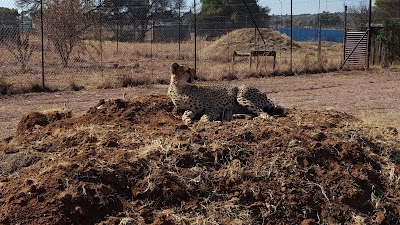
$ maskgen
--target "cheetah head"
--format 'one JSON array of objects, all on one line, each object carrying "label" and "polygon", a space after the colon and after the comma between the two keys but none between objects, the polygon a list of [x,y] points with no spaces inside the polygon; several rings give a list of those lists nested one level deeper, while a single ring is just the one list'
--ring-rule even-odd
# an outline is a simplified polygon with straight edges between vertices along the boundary
[{"label": "cheetah head", "polygon": [[178,64],[177,63],[173,63],[171,66],[171,72],[172,70],[171,79],[171,83],[172,83],[179,86],[184,86],[194,82],[194,80],[198,80],[197,79],[196,73],[194,69],[186,66],[181,66]]}]

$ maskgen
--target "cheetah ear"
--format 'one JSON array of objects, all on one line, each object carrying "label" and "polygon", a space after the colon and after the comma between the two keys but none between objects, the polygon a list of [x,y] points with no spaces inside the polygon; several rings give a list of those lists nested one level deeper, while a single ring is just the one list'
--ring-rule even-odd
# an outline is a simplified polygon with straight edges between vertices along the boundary
[{"label": "cheetah ear", "polygon": [[176,74],[178,68],[180,67],[179,64],[175,63],[173,63],[172,65],[171,63],[171,68],[172,74]]}]

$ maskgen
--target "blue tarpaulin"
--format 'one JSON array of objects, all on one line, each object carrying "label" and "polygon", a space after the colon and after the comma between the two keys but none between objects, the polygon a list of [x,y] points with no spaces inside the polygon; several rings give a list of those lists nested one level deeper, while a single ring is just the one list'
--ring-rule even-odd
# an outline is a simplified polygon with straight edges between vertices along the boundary
[{"label": "blue tarpaulin", "polygon": [[[297,28],[293,30],[293,40],[296,41],[317,41],[318,39],[317,31],[316,29],[312,29],[302,28],[301,29]],[[322,41],[326,41],[342,43],[343,41],[343,30],[321,30],[321,39]],[[290,28],[278,28],[274,30],[276,30],[289,36],[290,36]]]}]

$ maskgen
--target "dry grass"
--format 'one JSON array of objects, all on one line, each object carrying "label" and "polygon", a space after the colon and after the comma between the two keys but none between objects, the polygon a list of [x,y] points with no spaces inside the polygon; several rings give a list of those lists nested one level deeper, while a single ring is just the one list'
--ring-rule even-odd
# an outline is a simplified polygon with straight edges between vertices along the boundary
[{"label": "dry grass", "polygon": [[[337,43],[323,43],[321,53],[321,64],[318,63],[317,48],[317,43],[309,42],[298,42],[299,47],[293,51],[292,66],[293,73],[290,73],[290,50],[281,50],[277,52],[276,63],[276,68],[272,69],[273,61],[273,57],[262,57],[256,58],[254,63],[250,69],[247,58],[238,59],[234,65],[228,60],[198,60],[199,72],[204,80],[219,80],[228,74],[234,74],[237,78],[242,79],[250,77],[255,77],[277,76],[299,74],[311,74],[320,73],[338,70],[342,59],[341,44]],[[224,54],[226,55],[223,57],[231,57],[231,55]]]},{"label": "dry grass", "polygon": [[0,94],[5,95],[9,93],[10,92],[11,84],[12,83],[10,83],[6,80],[4,78],[0,77]]},{"label": "dry grass", "polygon": [[[74,90],[118,87],[157,83],[167,83],[169,79],[169,67],[172,62],[194,66],[194,45],[193,41],[179,43],[119,43],[107,41],[103,42],[97,41],[83,41],[75,50],[71,56],[68,68],[63,68],[57,54],[50,43],[45,43],[45,82],[47,87],[52,90]],[[241,79],[248,77],[265,76],[288,75],[290,60],[288,36],[267,30],[263,30],[267,43],[267,50],[278,50],[276,69],[272,69],[272,57],[255,59],[254,67],[250,68],[246,59],[239,60],[233,67],[231,60],[232,54],[234,50],[254,48],[254,29],[242,29],[230,33],[215,41],[208,41],[199,37],[197,44],[198,62],[197,60],[198,72],[204,80],[221,80],[231,76]],[[317,73],[337,69],[340,63],[342,49],[341,44],[333,43],[323,43],[322,50],[322,63],[317,64],[317,43],[301,43],[296,43],[293,55],[293,72],[298,73]],[[4,69],[1,75],[1,79],[8,84],[6,94],[13,93],[31,92],[31,85],[40,85],[42,80],[41,74],[39,44],[37,38],[33,38],[34,52],[27,66],[27,71],[21,72],[18,63],[6,54],[0,56],[0,62]],[[258,46],[262,45],[260,40],[257,40]],[[0,46],[3,53],[7,51]]]},{"label": "dry grass", "polygon": [[382,125],[383,124],[387,124],[385,125],[390,126],[400,130],[400,112],[390,111],[386,112],[384,111],[376,112],[372,111],[368,110],[370,111],[362,112],[359,117],[367,124],[374,127],[381,127]]},{"label": "dry grass", "polygon": [[[237,120],[220,123],[196,123],[190,129],[183,126],[180,117],[172,112],[172,104],[166,96],[145,96],[128,101],[114,100],[106,101],[91,109],[83,116],[59,121],[21,133],[8,143],[0,143],[0,150],[17,152],[18,161],[11,161],[16,165],[0,163],[0,174],[11,178],[3,188],[5,208],[12,204],[10,215],[19,215],[19,211],[37,215],[43,208],[66,220],[82,221],[86,218],[92,219],[87,224],[98,223],[103,220],[105,224],[164,224],[219,224],[261,224],[272,222],[279,224],[300,224],[312,220],[321,223],[373,223],[380,216],[382,221],[394,224],[397,220],[397,201],[400,178],[397,157],[399,147],[398,136],[379,129],[370,128],[354,117],[331,110],[291,110],[288,116],[273,120]],[[22,198],[12,196],[24,196],[31,187],[31,183],[45,191],[36,193],[41,202],[34,202],[38,207],[20,204]],[[29,223],[44,224],[55,218],[31,217]],[[86,214],[73,214],[73,218],[63,216],[75,213],[77,208]],[[2,154],[2,163],[8,159],[13,154]],[[10,222],[27,221],[22,215]]]}]

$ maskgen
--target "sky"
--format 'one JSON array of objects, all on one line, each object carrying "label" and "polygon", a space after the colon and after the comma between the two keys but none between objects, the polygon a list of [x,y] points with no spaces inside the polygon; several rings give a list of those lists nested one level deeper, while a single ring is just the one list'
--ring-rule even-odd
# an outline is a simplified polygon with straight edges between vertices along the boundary
[{"label": "sky", "polygon": [[[360,4],[360,2],[367,4],[369,3],[369,0],[293,0],[293,15],[304,14],[313,14],[324,11],[335,12],[344,12],[344,4],[351,6],[356,6]],[[279,15],[282,13],[283,15],[290,14],[290,4],[291,0],[258,0],[258,3],[262,6],[268,6],[271,10],[270,15]],[[0,0],[0,7],[16,8],[15,4],[15,0]],[[192,0],[188,0],[188,6],[194,5]],[[374,4],[376,0],[372,0],[372,4]],[[196,1],[200,3],[200,0]]]},{"label": "sky", "polygon": [[0,0],[0,7],[12,8],[16,8],[15,3],[15,1],[13,0]]}]

